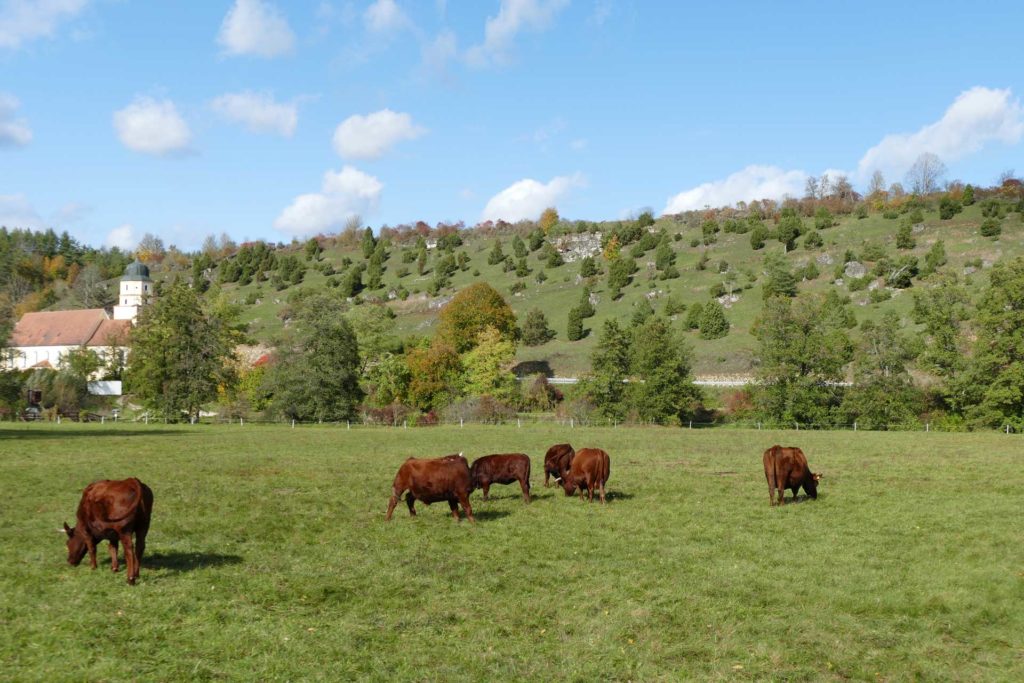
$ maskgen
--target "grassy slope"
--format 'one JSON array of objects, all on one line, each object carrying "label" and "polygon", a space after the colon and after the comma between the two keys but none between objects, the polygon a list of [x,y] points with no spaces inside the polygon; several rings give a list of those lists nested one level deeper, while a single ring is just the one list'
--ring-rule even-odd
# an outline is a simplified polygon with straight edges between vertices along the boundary
[{"label": "grassy slope", "polygon": [[[0,657],[11,680],[106,679],[205,680],[660,680],[698,679],[875,680],[1021,680],[1024,676],[1024,534],[1019,523],[1024,500],[1019,438],[997,434],[777,433],[723,430],[446,428],[411,430],[251,427],[165,428],[33,425],[0,429],[5,497],[0,528]],[[411,520],[402,508],[389,525],[381,519],[394,470],[406,456],[465,451],[470,457],[513,447],[533,455],[535,503],[524,507],[515,487],[498,487],[488,504],[473,495],[478,525],[453,523],[444,505],[433,505]],[[68,568],[58,525],[72,515],[82,488],[94,478],[138,475],[155,490],[154,522],[139,586],[132,588],[105,569]],[[606,447],[612,458],[609,506],[587,505],[541,486],[538,465],[545,446],[564,439]],[[826,477],[819,500],[769,509],[759,453],[773,442],[799,443]]]},{"label": "grassy slope", "polygon": [[[781,245],[773,240],[761,251],[752,251],[748,235],[719,235],[719,242],[707,249],[710,260],[708,271],[695,270],[701,249],[688,246],[700,230],[665,221],[658,223],[671,233],[682,232],[683,240],[674,243],[682,276],[672,281],[652,281],[654,251],[637,260],[642,269],[619,301],[609,301],[603,276],[594,290],[601,299],[596,316],[584,324],[594,332],[579,342],[566,341],[567,312],[579,300],[580,286],[575,283],[577,263],[546,271],[550,279],[539,285],[533,278],[542,265],[533,254],[527,259],[533,272],[526,280],[528,287],[521,295],[509,296],[509,287],[517,278],[486,262],[493,240],[470,238],[464,248],[472,258],[469,272],[459,272],[452,280],[456,289],[479,279],[489,282],[505,294],[521,320],[532,306],[542,308],[559,337],[541,347],[519,349],[519,360],[547,360],[559,375],[575,375],[589,369],[589,357],[604,319],[612,317],[628,321],[635,303],[652,290],[660,292],[654,307],[660,311],[664,296],[673,292],[687,304],[707,301],[710,287],[723,279],[716,267],[723,259],[740,273],[750,270],[760,278],[764,255],[781,251]],[[949,260],[947,269],[962,273],[965,261],[981,258],[988,264],[1001,257],[1024,254],[1024,224],[1015,212],[1003,221],[1003,235],[998,241],[979,236],[980,210],[976,204],[949,221],[940,221],[936,210],[925,213],[925,231],[915,234],[917,245],[912,253],[922,258],[937,239],[944,239]],[[757,283],[726,313],[733,327],[726,339],[703,341],[693,332],[685,333],[693,343],[697,373],[749,373],[757,344],[748,332],[761,307],[761,282]],[[809,252],[801,246],[787,256],[794,267],[825,251],[839,262],[847,248],[859,252],[867,241],[882,243],[891,259],[900,253],[895,248],[896,222],[872,213],[866,220],[845,216],[837,226],[822,232],[825,247]],[[256,338],[268,339],[282,325],[276,314],[289,291],[276,292],[266,283],[261,286],[262,304],[245,309],[244,319],[252,323]],[[392,304],[399,313],[400,334],[430,334],[437,313],[414,295],[409,302]],[[867,290],[852,293],[858,319],[876,317],[891,307],[908,320],[913,289],[893,292],[894,299],[880,304],[867,304]],[[826,292],[832,285],[833,266],[821,266],[819,279],[801,284],[802,291]],[[407,265],[412,274],[401,280],[409,290],[425,290],[433,274],[417,277],[414,263]],[[394,249],[385,276],[385,286],[392,289],[399,281],[394,272],[401,266],[400,249]],[[258,288],[254,283],[246,287],[227,286],[223,289],[234,301],[243,302],[247,293]],[[331,249],[324,257],[337,264],[344,255],[359,261],[361,254]],[[320,286],[326,278],[311,270],[302,286]],[[975,275],[971,286],[976,290],[986,279]],[[505,253],[511,253],[510,237],[503,239]],[[917,280],[914,287],[927,286],[927,281]],[[473,268],[480,270],[480,278],[472,277]],[[842,294],[849,293],[845,286],[838,287]],[[747,280],[741,273],[739,284]]]}]

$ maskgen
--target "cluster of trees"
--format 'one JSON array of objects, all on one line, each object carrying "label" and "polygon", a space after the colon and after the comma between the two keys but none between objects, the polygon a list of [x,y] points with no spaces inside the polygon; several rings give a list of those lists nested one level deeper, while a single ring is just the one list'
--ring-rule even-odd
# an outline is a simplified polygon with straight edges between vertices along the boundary
[{"label": "cluster of trees", "polygon": [[[962,282],[953,274],[942,274],[932,286],[914,295],[913,321],[923,328],[918,335],[905,330],[896,312],[889,310],[878,320],[864,320],[855,338],[850,331],[856,326],[848,301],[832,289],[826,297],[802,296],[792,298],[781,293],[768,295],[753,332],[759,344],[758,382],[753,389],[753,409],[760,418],[774,423],[829,425],[856,423],[866,429],[884,429],[917,424],[923,419],[954,427],[999,427],[1005,425],[1024,430],[1024,343],[1019,332],[1024,328],[1024,257],[994,265],[988,283],[974,307],[976,314],[970,318],[970,300]],[[910,373],[913,363],[933,376],[928,388],[916,385]]]}]

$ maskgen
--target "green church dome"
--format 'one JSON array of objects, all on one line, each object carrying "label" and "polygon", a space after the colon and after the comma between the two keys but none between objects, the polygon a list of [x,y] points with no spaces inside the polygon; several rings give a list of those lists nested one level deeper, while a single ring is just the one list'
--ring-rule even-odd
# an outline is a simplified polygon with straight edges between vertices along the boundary
[{"label": "green church dome", "polygon": [[131,281],[137,280],[140,281],[151,281],[149,269],[146,265],[137,260],[126,267],[124,274],[121,279]]}]

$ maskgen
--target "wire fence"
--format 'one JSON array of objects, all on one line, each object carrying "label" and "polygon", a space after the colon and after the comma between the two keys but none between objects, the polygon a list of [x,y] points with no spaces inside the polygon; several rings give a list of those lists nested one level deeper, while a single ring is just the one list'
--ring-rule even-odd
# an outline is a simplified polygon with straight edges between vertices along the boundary
[{"label": "wire fence", "polygon": [[[668,425],[639,421],[619,421],[610,419],[586,417],[566,417],[549,414],[525,413],[514,416],[492,419],[448,418],[434,417],[424,420],[424,416],[385,421],[357,417],[349,420],[297,420],[286,418],[275,419],[206,415],[196,418],[175,420],[164,416],[141,414],[127,418],[114,416],[94,415],[72,419],[62,415],[50,420],[39,419],[34,421],[59,424],[85,422],[113,425],[185,425],[284,426],[292,429],[313,426],[347,429],[421,429],[444,426],[463,428],[467,426],[514,426],[518,428],[542,426],[557,426],[568,429],[583,428],[650,428],[696,430],[717,429],[721,430],[738,429],[769,431],[884,431],[952,433],[970,431],[964,426],[945,423],[906,423],[887,425],[862,425],[858,423],[813,423],[758,421],[685,421],[678,425]],[[975,431],[999,431],[1008,435],[1024,433],[1020,428],[1005,423],[1001,428]]]}]

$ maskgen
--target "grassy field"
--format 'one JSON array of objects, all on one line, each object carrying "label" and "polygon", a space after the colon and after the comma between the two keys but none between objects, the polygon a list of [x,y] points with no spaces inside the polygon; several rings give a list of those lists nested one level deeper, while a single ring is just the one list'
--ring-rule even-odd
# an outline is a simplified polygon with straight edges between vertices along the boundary
[{"label": "grassy field", "polygon": [[[724,430],[450,427],[402,430],[258,426],[110,426],[65,424],[0,427],[0,478],[6,491],[0,509],[0,678],[7,680],[768,680],[1024,680],[1024,473],[1021,437],[993,434],[769,432]],[[138,587],[126,586],[123,574],[68,567],[59,523],[72,520],[81,490],[92,479],[138,476],[155,490],[153,525]],[[403,458],[461,451],[468,456],[522,449],[534,458],[534,503],[523,505],[516,486],[493,488],[491,503],[472,497],[478,524],[454,523],[444,503],[425,508],[412,520],[401,505],[392,523],[382,521],[392,477]],[[611,453],[610,504],[586,504],[542,486],[541,459],[546,446],[564,440],[603,447]],[[803,446],[814,469],[825,473],[819,499],[770,509],[759,454],[774,442]]]}]

